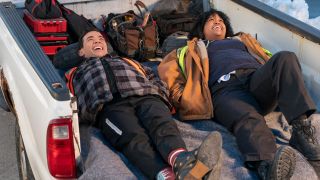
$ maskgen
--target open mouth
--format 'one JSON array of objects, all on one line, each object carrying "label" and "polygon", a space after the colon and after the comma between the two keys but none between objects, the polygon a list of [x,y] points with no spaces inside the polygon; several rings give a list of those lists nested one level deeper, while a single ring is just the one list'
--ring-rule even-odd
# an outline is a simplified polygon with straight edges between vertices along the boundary
[{"label": "open mouth", "polygon": [[214,26],[213,25],[212,30],[221,30],[221,27],[219,26]]},{"label": "open mouth", "polygon": [[94,50],[102,50],[103,48],[99,46],[95,47],[94,46]]}]

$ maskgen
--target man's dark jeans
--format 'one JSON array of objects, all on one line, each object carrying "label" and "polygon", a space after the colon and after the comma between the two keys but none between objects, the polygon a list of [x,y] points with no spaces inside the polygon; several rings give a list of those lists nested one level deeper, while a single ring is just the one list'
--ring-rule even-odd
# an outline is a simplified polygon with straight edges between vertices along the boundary
[{"label": "man's dark jeans", "polygon": [[167,163],[168,156],[171,151],[180,148],[186,148],[185,144],[181,137],[176,124],[173,120],[169,110],[165,103],[161,101],[159,97],[149,95],[140,97],[135,96],[123,99],[115,103],[107,103],[98,115],[97,119],[102,132],[106,138],[114,147],[125,155],[133,165],[137,167],[150,179],[154,179],[157,173],[164,168],[169,166]]}]

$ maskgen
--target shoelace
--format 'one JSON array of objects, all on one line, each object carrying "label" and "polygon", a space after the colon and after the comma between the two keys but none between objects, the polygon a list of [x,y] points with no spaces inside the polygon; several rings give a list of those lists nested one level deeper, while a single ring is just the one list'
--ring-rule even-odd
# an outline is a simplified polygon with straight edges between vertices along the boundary
[{"label": "shoelace", "polygon": [[159,180],[174,180],[175,178],[174,174],[171,168],[166,168],[163,170],[158,174],[156,179]]},{"label": "shoelace", "polygon": [[165,179],[173,178],[171,173],[167,172],[166,171],[163,175]]},{"label": "shoelace", "polygon": [[306,119],[307,120],[302,120],[302,122],[301,123],[297,123],[293,124],[293,128],[297,130],[298,131],[302,131],[302,133],[308,141],[314,144],[317,144],[317,141],[315,137],[315,132],[316,130],[314,126],[312,125],[310,120]]},{"label": "shoelace", "polygon": [[315,135],[314,137],[315,131],[315,127],[310,124],[310,126],[304,126],[302,127],[302,131],[303,131],[306,137],[307,138],[311,140],[310,142],[313,142],[311,143],[316,144],[317,141],[316,140]]}]

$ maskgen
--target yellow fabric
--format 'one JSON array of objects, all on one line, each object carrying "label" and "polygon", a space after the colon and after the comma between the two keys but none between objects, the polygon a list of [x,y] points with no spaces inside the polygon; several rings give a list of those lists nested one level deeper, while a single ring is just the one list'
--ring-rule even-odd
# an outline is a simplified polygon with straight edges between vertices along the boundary
[{"label": "yellow fabric", "polygon": [[178,50],[177,56],[178,54],[178,60],[179,66],[185,78],[186,78],[185,67],[185,55],[187,51],[188,47],[189,46],[185,46],[183,47],[178,49],[177,52]]},{"label": "yellow fabric", "polygon": [[[209,60],[207,54],[206,48],[199,46],[198,39],[194,39],[188,42],[188,50],[185,55],[183,63],[184,67],[184,72],[182,71],[178,54],[179,52],[175,50],[171,52],[165,57],[158,67],[159,76],[168,86],[170,94],[170,99],[174,105],[178,109],[180,120],[190,120],[209,119],[213,118],[214,106],[212,103],[212,99],[209,87],[208,88],[209,70]],[[249,34],[244,33],[240,33],[240,35],[234,38],[242,41],[246,46],[250,54],[254,56],[259,63],[263,64],[268,61],[270,57],[265,52],[258,41]]]},{"label": "yellow fabric", "polygon": [[265,53],[270,57],[272,57],[273,54],[268,50],[264,48],[262,48]]},{"label": "yellow fabric", "polygon": [[197,43],[197,39],[188,42],[188,49],[184,58],[184,66],[186,78],[183,74],[179,66],[177,52],[178,51],[174,50],[167,55],[162,61],[158,67],[159,76],[167,85],[169,89],[170,95],[170,99],[174,105],[179,111],[179,116],[181,120],[188,120],[211,119],[213,116],[213,109],[210,91],[208,87],[208,74],[209,68],[207,54],[203,55],[196,49]]}]

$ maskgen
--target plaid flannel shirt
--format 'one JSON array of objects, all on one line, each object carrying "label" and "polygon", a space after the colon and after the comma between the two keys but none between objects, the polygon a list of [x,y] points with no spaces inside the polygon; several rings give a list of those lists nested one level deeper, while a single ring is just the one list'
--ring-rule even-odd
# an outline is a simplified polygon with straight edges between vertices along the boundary
[{"label": "plaid flannel shirt", "polygon": [[114,75],[117,88],[120,94],[121,98],[125,98],[131,96],[158,95],[166,104],[170,108],[172,107],[168,100],[169,93],[165,84],[157,77],[153,73],[151,68],[142,66],[146,74],[143,74],[130,64],[119,58],[104,57],[102,58],[92,58],[88,59],[78,67],[74,75],[73,81],[74,91],[77,98],[78,104],[79,115],[81,122],[92,123],[94,122],[97,114],[106,102],[110,102],[113,98],[103,65],[101,61],[107,61],[111,68]]}]

